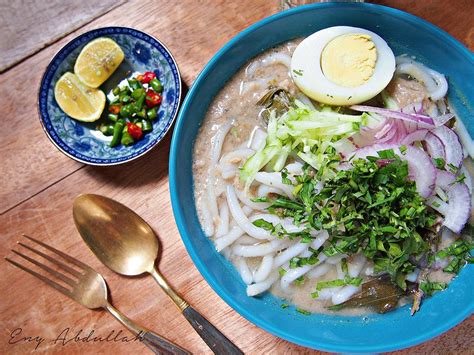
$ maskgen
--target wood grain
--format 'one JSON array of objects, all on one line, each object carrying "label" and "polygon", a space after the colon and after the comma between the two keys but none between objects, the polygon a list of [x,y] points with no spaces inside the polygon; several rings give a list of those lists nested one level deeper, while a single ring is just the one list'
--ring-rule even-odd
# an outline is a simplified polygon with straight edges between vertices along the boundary
[{"label": "wood grain", "polygon": [[0,1],[0,23],[2,23],[2,36],[0,36],[0,73],[4,70],[51,43],[81,26],[124,2],[126,0],[103,0],[99,2],[91,0],[71,1],[53,0],[41,1],[22,0],[24,1]]},{"label": "wood grain", "polygon": [[[0,211],[6,211],[0,217],[0,256],[10,255],[21,232],[30,234],[86,262],[104,275],[110,288],[114,305],[133,319],[196,353],[210,353],[206,346],[150,277],[126,278],[115,274],[102,265],[85,246],[74,226],[71,209],[74,197],[81,193],[97,193],[116,199],[130,207],[145,218],[159,235],[163,249],[160,270],[175,288],[199,311],[247,353],[267,354],[318,353],[281,340],[258,328],[238,315],[214,293],[195,268],[182,243],[174,221],[169,198],[168,177],[168,160],[170,135],[149,154],[125,166],[102,168],[81,165],[65,157],[52,146],[43,133],[37,118],[35,88],[39,86],[40,75],[54,53],[71,38],[90,29],[110,25],[124,25],[143,30],[159,38],[170,48],[179,64],[185,84],[190,86],[202,67],[225,42],[250,24],[277,11],[278,2],[242,0],[238,2],[222,1],[187,2],[136,1],[126,3],[31,57],[0,76],[0,108],[11,126],[0,133],[1,171]],[[102,342],[70,342],[65,345],[51,343],[65,328],[70,328],[69,339],[82,328],[84,337],[94,328],[96,336],[106,337],[111,330],[119,331],[122,327],[105,312],[88,310],[57,293],[29,275],[2,261],[0,265],[0,353],[19,354],[33,351],[35,343],[8,344],[11,332],[18,327],[24,328],[22,336],[41,336],[47,339],[36,352],[79,354],[125,354],[141,352],[146,348],[140,343]],[[473,31],[472,15],[464,10],[469,8],[470,1],[460,0],[454,5],[441,1],[418,2],[409,10],[428,20],[438,21],[440,26],[472,48],[473,44],[465,34]],[[474,318],[472,317],[454,329],[435,339],[400,353],[467,354],[474,346]],[[445,18],[433,12],[431,6],[441,9],[443,5],[455,13]],[[402,7],[415,3],[410,1],[383,1]],[[29,73],[28,80],[18,80],[25,72]]]}]

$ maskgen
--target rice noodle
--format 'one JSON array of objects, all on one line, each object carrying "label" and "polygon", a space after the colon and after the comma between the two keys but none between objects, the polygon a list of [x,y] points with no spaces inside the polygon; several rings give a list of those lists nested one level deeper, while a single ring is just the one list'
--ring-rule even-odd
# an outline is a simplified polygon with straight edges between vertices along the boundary
[{"label": "rice noodle", "polygon": [[219,213],[219,219],[217,228],[215,233],[215,237],[217,238],[221,237],[229,232],[229,211],[227,203],[224,202],[220,204]]},{"label": "rice noodle", "polygon": [[263,243],[255,245],[244,245],[238,244],[233,246],[232,249],[234,255],[246,257],[255,257],[264,256],[270,254],[287,247],[289,243],[285,241],[279,240],[275,240]]},{"label": "rice noodle", "polygon": [[348,285],[343,287],[332,295],[331,300],[334,305],[336,305],[345,302],[360,290],[360,287],[357,287],[352,285]]},{"label": "rice noodle", "polygon": [[298,239],[297,242],[275,257],[273,264],[273,268],[278,268],[287,262],[294,257],[298,255],[303,252],[309,248],[309,244],[300,243]]},{"label": "rice noodle", "polygon": [[259,61],[255,61],[248,65],[245,71],[247,78],[253,79],[256,71],[260,68],[265,66],[277,64],[281,64],[285,65],[289,70],[291,66],[291,56],[281,53],[272,53]]},{"label": "rice noodle", "polygon": [[257,282],[262,282],[266,279],[267,279],[270,274],[271,273],[274,259],[273,255],[267,255],[262,258],[262,261],[259,267],[253,276],[254,282],[259,283]]},{"label": "rice noodle", "polygon": [[247,235],[242,235],[242,236],[238,238],[238,243],[244,245],[254,245],[260,243],[261,243],[261,241],[252,237],[251,237]]},{"label": "rice noodle", "polygon": [[219,211],[218,213],[217,199],[215,191],[215,179],[216,173],[215,168],[218,162],[219,158],[221,154],[223,143],[226,136],[230,130],[233,124],[233,119],[230,119],[220,127],[216,134],[212,140],[210,166],[208,174],[207,191],[207,196],[209,208],[210,215],[213,221],[216,221]]},{"label": "rice noodle", "polygon": [[205,235],[209,237],[213,235],[214,233],[214,222],[208,207],[206,203],[205,205],[203,205],[201,209],[202,215],[202,222],[203,228]]},{"label": "rice noodle", "polygon": [[227,185],[226,191],[227,201],[232,216],[239,226],[248,234],[253,237],[257,239],[274,239],[274,237],[267,231],[261,228],[257,227],[251,223],[244,213],[239,203],[233,186]]},{"label": "rice noodle", "polygon": [[266,185],[260,185],[257,190],[257,195],[260,197],[266,197],[271,193],[282,195],[285,193],[281,190],[277,188]]},{"label": "rice noodle", "polygon": [[240,237],[244,234],[244,231],[239,227],[233,227],[228,234],[220,238],[217,238],[215,241],[216,250],[220,252],[221,251],[233,243]]},{"label": "rice noodle", "polygon": [[264,210],[269,207],[272,203],[264,202],[254,202],[248,197],[244,191],[241,191],[235,188],[235,192],[239,200],[245,205],[255,210]]},{"label": "rice noodle", "polygon": [[250,296],[255,296],[262,293],[266,291],[278,280],[279,276],[278,272],[272,272],[267,279],[261,282],[257,283],[247,286],[247,295]]},{"label": "rice noodle", "polygon": [[226,165],[222,166],[223,165],[219,166],[220,170],[220,173],[223,179],[229,179],[234,178],[237,173],[238,169],[236,166],[230,165]]},{"label": "rice noodle", "polygon": [[218,168],[222,175],[223,171],[232,169],[237,170],[236,165],[242,162],[255,152],[254,150],[247,148],[239,149],[225,154],[219,159]]},{"label": "rice noodle", "polygon": [[316,266],[314,265],[308,265],[310,264],[288,270],[285,274],[281,279],[281,288],[284,290],[288,289],[289,285],[294,281],[300,277],[304,275],[313,268]]},{"label": "rice noodle", "polygon": [[256,90],[260,90],[266,87],[271,79],[272,78],[269,78],[265,79],[257,79],[250,81],[242,81],[240,85],[239,95],[243,95],[245,94],[249,91],[253,89]]},{"label": "rice noodle", "polygon": [[366,258],[362,253],[360,253],[351,257],[348,262],[348,272],[349,276],[353,277],[357,277],[359,275],[363,268],[365,264],[367,259]]},{"label": "rice noodle", "polygon": [[255,174],[255,181],[259,182],[263,184],[271,187],[275,187],[283,191],[290,199],[294,199],[293,192],[293,186],[284,184],[282,181],[281,173],[277,172],[272,173],[264,172],[259,172]]},{"label": "rice noodle", "polygon": [[257,151],[262,148],[264,147],[266,141],[267,135],[267,133],[262,130],[258,128],[253,131],[250,139],[249,146],[252,150]]},{"label": "rice noodle", "polygon": [[314,268],[309,272],[308,273],[308,277],[312,279],[313,278],[318,278],[328,273],[328,272],[333,266],[327,263],[322,263]]},{"label": "rice noodle", "polygon": [[243,281],[248,285],[250,285],[253,281],[253,277],[251,272],[245,259],[246,258],[239,258],[238,263],[238,269]]},{"label": "rice noodle", "polygon": [[414,78],[425,86],[432,100],[436,101],[442,98],[446,95],[448,88],[448,84],[445,76],[438,72],[430,68],[428,68],[422,64],[414,61],[406,57],[402,57],[403,59],[397,58],[397,63],[396,74],[405,74],[409,75]]},{"label": "rice noodle", "polygon": [[321,300],[327,300],[332,298],[334,294],[338,292],[342,287],[333,287],[331,288],[326,288],[319,291],[318,295],[318,299]]},{"label": "rice noodle", "polygon": [[297,233],[302,232],[305,228],[305,226],[301,225],[302,226],[297,226],[293,224],[290,218],[286,218],[282,219],[279,217],[275,215],[269,214],[257,214],[252,216],[248,219],[252,222],[256,221],[254,220],[262,219],[274,225],[281,224],[285,231],[289,233]]},{"label": "rice noodle", "polygon": [[458,134],[462,144],[463,148],[473,160],[474,158],[474,141],[471,137],[464,124],[461,120],[456,120],[456,125],[455,129]]},{"label": "rice noodle", "polygon": [[287,171],[293,175],[301,175],[303,172],[303,164],[299,162],[293,162],[295,163],[291,163],[286,166]]}]

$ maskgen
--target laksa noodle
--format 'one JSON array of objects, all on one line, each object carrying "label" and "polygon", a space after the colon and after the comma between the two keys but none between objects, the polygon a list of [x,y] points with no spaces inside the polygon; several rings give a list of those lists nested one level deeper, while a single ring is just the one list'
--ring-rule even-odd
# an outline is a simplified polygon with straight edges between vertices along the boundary
[{"label": "laksa noodle", "polygon": [[384,313],[410,301],[412,314],[419,309],[423,299],[445,289],[451,280],[472,258],[472,184],[474,143],[462,123],[452,111],[447,100],[448,84],[444,75],[419,62],[408,53],[395,58],[387,43],[375,33],[360,28],[332,26],[301,40],[291,41],[261,54],[236,73],[215,98],[210,106],[195,143],[193,167],[197,211],[205,234],[212,239],[217,250],[234,264],[246,286],[247,296],[254,297],[268,291],[292,304],[303,312],[358,314],[374,312]]}]

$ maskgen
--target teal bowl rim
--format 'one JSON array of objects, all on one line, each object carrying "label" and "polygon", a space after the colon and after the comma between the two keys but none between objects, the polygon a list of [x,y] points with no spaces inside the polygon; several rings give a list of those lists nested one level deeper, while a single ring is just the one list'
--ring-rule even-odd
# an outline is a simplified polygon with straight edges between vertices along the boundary
[{"label": "teal bowl rim", "polygon": [[348,344],[343,346],[326,343],[320,341],[316,343],[308,339],[295,338],[290,332],[280,330],[261,320],[252,313],[242,307],[229,296],[213,278],[208,271],[206,266],[200,259],[190,242],[191,237],[187,230],[186,223],[182,209],[187,208],[180,203],[178,191],[179,158],[177,153],[179,149],[182,131],[186,128],[185,118],[188,114],[188,107],[191,100],[203,81],[207,79],[210,72],[223,55],[248,34],[260,28],[281,18],[315,8],[363,7],[396,16],[426,28],[438,34],[441,39],[448,42],[473,60],[474,54],[460,42],[454,38],[445,31],[429,22],[407,12],[381,5],[365,3],[335,3],[320,3],[301,6],[277,13],[261,20],[243,30],[226,43],[209,61],[195,80],[183,103],[175,125],[170,149],[169,174],[170,193],[174,217],[183,242],[196,267],[209,285],[230,307],[250,322],[276,336],[296,344],[310,348],[333,352],[384,352],[397,350],[413,346],[433,338],[441,334],[455,326],[471,315],[473,311],[472,307],[467,307],[455,317],[423,334],[405,339],[401,339],[395,343],[373,346]]}]

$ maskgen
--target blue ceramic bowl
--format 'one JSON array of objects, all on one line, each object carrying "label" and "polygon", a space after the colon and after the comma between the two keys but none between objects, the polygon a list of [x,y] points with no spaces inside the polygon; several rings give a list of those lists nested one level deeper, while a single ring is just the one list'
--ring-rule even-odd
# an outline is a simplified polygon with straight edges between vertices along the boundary
[{"label": "blue ceramic bowl", "polygon": [[[95,165],[111,165],[120,164],[135,159],[148,151],[161,141],[171,126],[177,114],[182,90],[178,67],[170,52],[161,42],[147,34],[134,29],[122,27],[107,27],[93,30],[76,37],[60,50],[54,57],[48,66],[41,82],[39,93],[39,116],[44,130],[50,140],[58,149],[71,158],[86,164]],[[153,131],[145,135],[142,139],[132,146],[109,147],[108,142],[96,128],[98,122],[88,123],[83,123],[70,118],[60,109],[54,97],[54,86],[58,79],[67,71],[73,72],[75,62],[82,48],[89,42],[97,37],[108,37],[116,41],[124,51],[125,59],[110,78],[100,87],[106,94],[131,73],[136,72],[154,71],[164,87],[163,100],[158,112],[158,118],[153,124]]]},{"label": "blue ceramic bowl", "polygon": [[219,296],[241,315],[256,325],[279,337],[307,347],[334,352],[382,352],[409,347],[434,337],[454,326],[470,315],[474,309],[474,265],[467,266],[446,290],[425,301],[420,311],[411,317],[408,305],[385,315],[372,314],[365,316],[343,316],[315,314],[308,316],[297,313],[293,307],[285,309],[280,308],[283,301],[269,294],[255,298],[247,297],[244,284],[234,267],[223,256],[216,252],[212,243],[204,234],[199,223],[193,197],[193,181],[192,164],[193,146],[200,124],[212,99],[230,77],[251,58],[259,53],[283,42],[310,34],[326,27],[344,25],[366,28],[382,36],[397,54],[409,53],[436,70],[446,74],[450,85],[450,101],[474,137],[473,101],[469,101],[474,95],[474,59],[472,53],[445,32],[425,21],[404,12],[381,6],[365,4],[324,3],[300,7],[274,15],[255,24],[236,36],[215,55],[197,78],[185,100],[177,121],[171,146],[170,169],[170,184],[173,209],[176,221],[184,243],[197,268]]}]

